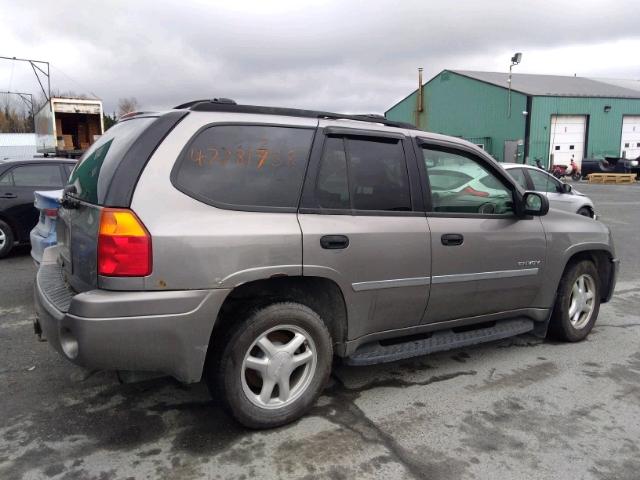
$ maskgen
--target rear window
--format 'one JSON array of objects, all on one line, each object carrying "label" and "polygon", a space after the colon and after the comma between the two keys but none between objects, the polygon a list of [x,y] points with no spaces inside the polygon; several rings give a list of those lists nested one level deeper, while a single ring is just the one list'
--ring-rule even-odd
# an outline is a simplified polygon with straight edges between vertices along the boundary
[{"label": "rear window", "polygon": [[203,202],[223,208],[247,208],[258,207],[296,209],[314,132],[313,129],[273,126],[241,125],[222,125],[208,128],[199,133],[181,154],[172,175],[175,186],[185,193]]},{"label": "rear window", "polygon": [[115,171],[125,154],[134,142],[147,127],[157,119],[148,117],[128,120],[113,126],[92,145],[83,156],[69,178],[69,183],[76,187],[75,197],[88,202],[102,204]]}]

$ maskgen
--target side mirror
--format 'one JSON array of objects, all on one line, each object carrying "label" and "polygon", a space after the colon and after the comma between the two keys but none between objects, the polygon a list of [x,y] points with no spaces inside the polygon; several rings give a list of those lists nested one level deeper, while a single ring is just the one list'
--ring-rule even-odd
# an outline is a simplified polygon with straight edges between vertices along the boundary
[{"label": "side mirror", "polygon": [[562,183],[561,188],[561,193],[565,193],[566,194],[570,193],[572,191],[572,187],[571,185],[566,183]]},{"label": "side mirror", "polygon": [[522,211],[524,215],[537,216],[542,216],[547,214],[549,209],[549,203],[547,197],[539,192],[528,191],[524,193],[522,200]]}]

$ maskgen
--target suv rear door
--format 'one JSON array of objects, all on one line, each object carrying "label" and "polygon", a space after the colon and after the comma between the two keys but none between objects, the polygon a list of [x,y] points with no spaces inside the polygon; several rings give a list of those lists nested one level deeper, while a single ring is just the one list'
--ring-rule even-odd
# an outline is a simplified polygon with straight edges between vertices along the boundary
[{"label": "suv rear door", "polygon": [[428,226],[423,212],[416,164],[410,144],[402,134],[391,134],[387,131],[364,131],[332,127],[319,130],[314,144],[298,217],[303,235],[303,275],[330,277],[342,288],[349,313],[349,339],[380,331],[416,326],[423,315],[429,295],[430,253]]},{"label": "suv rear door", "polygon": [[[65,198],[59,211],[59,220],[57,224],[57,236],[60,260],[67,280],[76,291],[85,291],[96,287],[98,282],[97,273],[97,240],[102,206],[112,206],[107,197],[116,173],[125,155],[140,136],[156,119],[155,117],[134,118],[113,126],[90,147],[81,159],[71,175]],[[138,172],[130,171],[128,175],[137,178]]]},{"label": "suv rear door", "polygon": [[[432,259],[431,295],[423,323],[439,322],[534,307],[533,302],[542,283],[546,250],[546,239],[541,221],[538,217],[520,218],[515,215],[513,207],[514,186],[502,170],[472,151],[450,144],[430,143],[426,140],[418,142],[420,159],[419,163],[427,196],[427,214],[431,235]],[[457,178],[461,171],[472,178],[463,185],[458,185]],[[436,182],[430,185],[430,171],[438,172]],[[451,183],[444,180],[447,170],[451,175]]]}]

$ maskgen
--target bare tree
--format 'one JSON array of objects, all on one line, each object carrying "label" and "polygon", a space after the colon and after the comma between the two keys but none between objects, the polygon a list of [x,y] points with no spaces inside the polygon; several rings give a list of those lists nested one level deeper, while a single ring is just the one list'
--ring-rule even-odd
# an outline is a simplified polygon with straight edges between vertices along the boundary
[{"label": "bare tree", "polygon": [[118,117],[122,117],[124,115],[128,113],[134,112],[138,109],[139,105],[137,100],[134,96],[129,98],[123,98],[119,99],[118,104]]}]

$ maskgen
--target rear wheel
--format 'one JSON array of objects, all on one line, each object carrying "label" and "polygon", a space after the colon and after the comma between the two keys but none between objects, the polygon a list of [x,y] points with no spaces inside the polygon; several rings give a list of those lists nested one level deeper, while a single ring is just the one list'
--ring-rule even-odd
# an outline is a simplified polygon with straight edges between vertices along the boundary
[{"label": "rear wheel", "polygon": [[2,221],[0,221],[0,258],[4,257],[12,250],[14,243],[14,239],[13,232],[9,226],[9,225]]},{"label": "rear wheel", "polygon": [[587,337],[594,325],[598,315],[600,303],[599,280],[595,265],[590,261],[584,260],[570,265],[566,270],[561,280],[549,327],[553,336],[562,340],[573,342],[580,341]]},{"label": "rear wheel", "polygon": [[322,391],[329,377],[333,355],[331,337],[325,324],[314,311],[303,305],[295,303],[278,303],[259,309],[230,328],[220,341],[213,342],[215,350],[207,363],[206,380],[212,396],[220,398],[234,417],[245,426],[252,428],[271,428],[291,422],[299,418],[311,407]]}]

